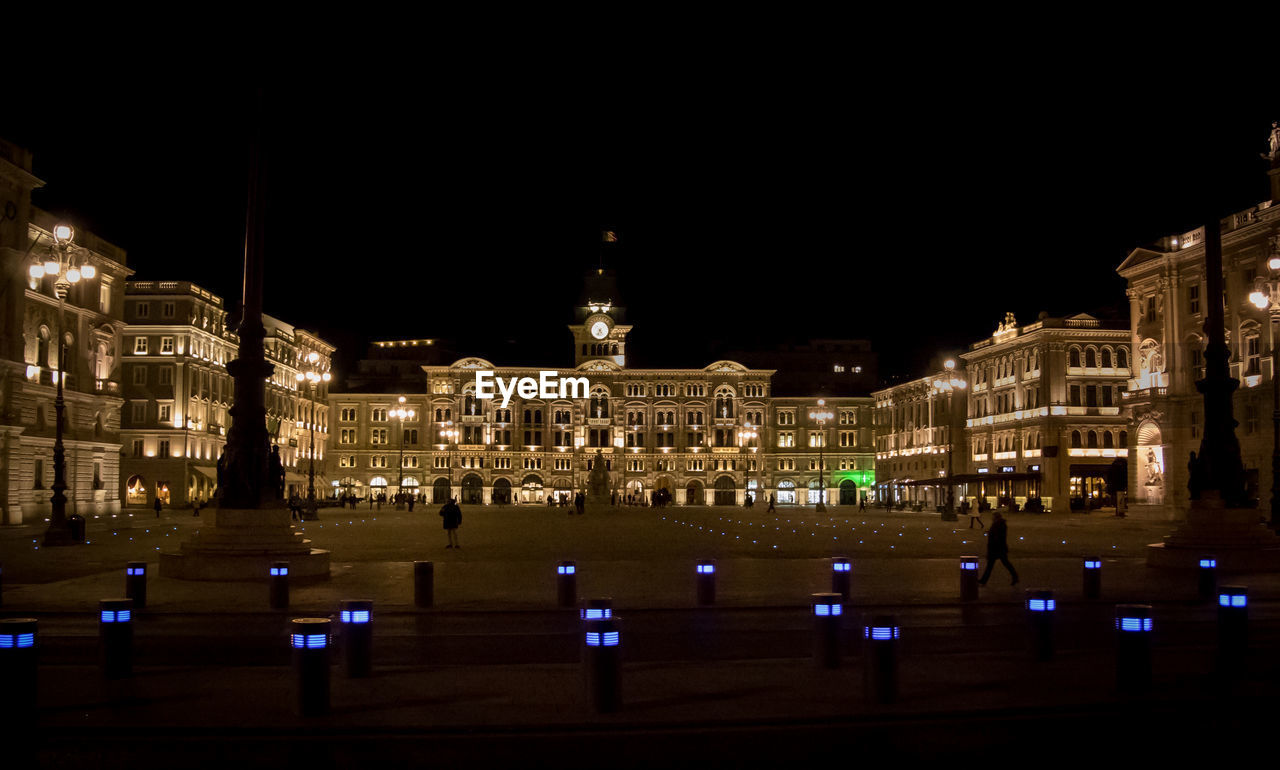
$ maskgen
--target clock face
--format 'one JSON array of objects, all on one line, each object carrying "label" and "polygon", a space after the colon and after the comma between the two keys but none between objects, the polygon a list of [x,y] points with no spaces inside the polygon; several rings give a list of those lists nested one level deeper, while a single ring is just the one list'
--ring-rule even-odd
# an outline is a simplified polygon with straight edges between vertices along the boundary
[{"label": "clock face", "polygon": [[591,335],[596,339],[603,339],[609,334],[609,326],[603,321],[597,321],[591,326],[590,331]]}]

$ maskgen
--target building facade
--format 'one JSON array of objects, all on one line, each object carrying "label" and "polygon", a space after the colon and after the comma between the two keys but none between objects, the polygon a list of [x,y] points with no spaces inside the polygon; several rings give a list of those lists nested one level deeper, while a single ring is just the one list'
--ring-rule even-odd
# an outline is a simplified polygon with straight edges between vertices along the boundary
[{"label": "building facade", "polygon": [[[855,504],[874,484],[870,397],[826,398],[832,419],[820,426],[808,414],[817,407],[817,398],[782,398],[771,395],[773,371],[722,360],[700,369],[634,369],[627,366],[627,333],[623,310],[609,299],[617,295],[598,279],[587,284],[601,294],[575,309],[573,367],[499,367],[479,357],[465,357],[446,365],[424,365],[418,392],[369,392],[366,387],[332,392],[335,441],[328,465],[335,494],[394,496],[400,489],[440,504],[452,495],[464,504],[547,504],[548,500],[566,499],[585,487],[594,462],[605,462],[618,500],[650,500],[661,489],[677,504],[742,505],[749,496],[762,503],[771,494],[779,504],[815,503],[824,488],[828,504]],[[553,381],[586,379],[581,388],[549,397],[515,393],[508,402],[478,397],[476,383],[479,370],[506,381],[547,376]],[[414,414],[402,421],[391,412],[402,405]]]},{"label": "building facade", "polygon": [[[1199,452],[1204,416],[1203,399],[1195,383],[1204,376],[1206,294],[1204,228],[1187,232],[1169,236],[1149,247],[1135,249],[1117,270],[1127,280],[1131,314],[1130,342],[1136,367],[1124,397],[1134,419],[1129,487],[1132,502],[1160,509],[1159,514],[1170,518],[1189,507],[1188,463],[1191,452]],[[1270,275],[1269,260],[1280,255],[1280,207],[1273,199],[1221,220],[1225,323],[1231,376],[1241,383],[1234,395],[1234,414],[1250,497],[1270,500],[1272,437],[1270,419],[1275,378],[1271,355],[1277,340],[1267,311],[1252,304],[1248,298]]]},{"label": "building facade", "polygon": [[[221,298],[195,284],[183,281],[130,281],[124,295],[125,334],[122,366],[124,406],[120,433],[124,456],[120,492],[126,506],[151,507],[158,498],[164,505],[185,507],[195,501],[208,502],[216,492],[216,467],[230,427],[230,409],[234,399],[234,384],[225,366],[237,356],[238,336],[226,327],[227,314]],[[309,355],[315,353],[314,370],[328,372],[333,347],[309,332],[302,331],[269,316],[264,316],[266,357],[275,368],[266,392],[268,431],[279,450],[286,470],[287,493],[305,494],[307,465],[312,454],[312,426],[317,472],[322,472],[328,433],[327,383],[322,382],[312,390],[297,381],[297,373],[307,368]]]},{"label": "building facade", "polygon": [[11,524],[42,520],[50,515],[54,474],[53,453],[56,423],[55,402],[59,335],[63,339],[65,480],[68,514],[97,515],[119,512],[120,436],[119,351],[122,339],[121,302],[128,271],[125,251],[83,230],[75,233],[73,258],[80,267],[93,266],[69,289],[61,315],[51,276],[37,276],[31,268],[47,259],[57,218],[31,205],[31,192],[44,184],[31,174],[31,153],[0,140],[0,259],[4,266],[0,297],[0,522]]},{"label": "building facade", "polygon": [[1122,324],[1109,324],[1084,313],[1060,319],[1043,316],[1037,322],[1021,327],[1010,313],[991,337],[973,344],[961,357],[968,391],[965,433],[970,464],[966,474],[955,479],[967,485],[963,497],[975,506],[979,500],[993,506],[1016,504],[1056,512],[1094,508],[1110,503],[1107,479],[1113,462],[1128,457],[1129,413],[1121,398],[1131,376],[1129,336]]},{"label": "building facade", "polygon": [[[965,473],[969,465],[964,442],[953,443],[954,438],[963,438],[967,413],[967,384],[962,372],[956,370],[956,359],[950,359],[932,375],[873,392],[876,460],[876,501],[933,510],[947,503],[949,478]],[[964,487],[955,490],[953,501],[958,505]]]}]

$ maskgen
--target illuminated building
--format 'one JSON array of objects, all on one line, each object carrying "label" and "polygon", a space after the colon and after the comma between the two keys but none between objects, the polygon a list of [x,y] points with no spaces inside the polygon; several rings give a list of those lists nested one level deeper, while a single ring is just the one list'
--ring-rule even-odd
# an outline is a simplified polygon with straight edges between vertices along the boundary
[{"label": "illuminated building", "polygon": [[[51,514],[51,489],[54,477],[55,381],[57,370],[57,300],[50,275],[37,276],[32,269],[47,250],[57,218],[31,205],[31,191],[45,184],[31,174],[31,153],[0,140],[0,254],[5,268],[0,306],[0,522],[11,524],[42,520]],[[76,259],[83,271],[66,296],[62,326],[66,343],[64,361],[64,431],[67,513],[85,516],[119,511],[120,438],[119,351],[122,334],[120,304],[128,272],[125,251],[81,229],[75,236]]]},{"label": "illuminated building", "polygon": [[[1134,504],[1150,506],[1155,517],[1174,518],[1189,507],[1188,470],[1189,453],[1200,451],[1205,404],[1194,383],[1204,376],[1205,321],[1206,317],[1204,227],[1163,238],[1153,245],[1134,249],[1117,270],[1128,281],[1132,334],[1132,355],[1136,366],[1123,399],[1133,414],[1129,476],[1130,498]],[[1280,156],[1273,147],[1271,178],[1272,199],[1221,220],[1225,323],[1231,376],[1241,381],[1233,399],[1236,429],[1250,497],[1261,498],[1265,510],[1272,486],[1271,459],[1273,434],[1269,424],[1273,405],[1272,349],[1276,342],[1265,301],[1260,308],[1250,301],[1251,292],[1267,292],[1266,279],[1274,274],[1267,263],[1280,254]]]},{"label": "illuminated building", "polygon": [[1121,396],[1131,375],[1128,332],[1121,323],[1106,322],[1086,314],[1053,319],[1044,314],[1034,323],[1021,327],[1010,313],[991,337],[973,344],[961,355],[968,387],[966,430],[968,473],[955,479],[969,484],[964,497],[973,506],[980,499],[993,506],[1016,504],[1021,509],[1038,498],[1045,511],[1083,510],[1109,504],[1106,480],[1111,463],[1127,457],[1129,418]]},{"label": "illuminated building", "polygon": [[[163,504],[184,507],[195,501],[208,502],[216,491],[216,464],[229,431],[234,388],[225,366],[237,356],[238,337],[227,329],[223,299],[188,281],[129,281],[124,297],[126,328],[122,353],[124,406],[121,426],[123,498],[126,505],[151,507],[158,495]],[[328,433],[327,382],[316,385],[314,402],[295,380],[311,352],[318,354],[317,371],[328,371],[333,347],[316,336],[264,315],[266,358],[275,367],[266,392],[268,430],[286,468],[286,494],[305,495],[307,481],[305,473],[313,421],[315,429],[317,467],[322,469]]]},{"label": "illuminated building", "polygon": [[[960,372],[955,371],[956,360],[951,359],[934,374],[877,391],[872,394],[875,403],[876,499],[932,511],[948,501],[946,482],[948,474],[962,474],[969,465],[963,441],[953,447],[951,438],[963,436],[967,411],[967,384]],[[954,491],[957,504],[965,489],[962,484]]]},{"label": "illuminated building", "polygon": [[[742,505],[750,489],[759,505],[772,493],[780,504],[817,502],[819,486],[827,487],[827,504],[856,504],[858,493],[868,494],[874,480],[870,397],[827,397],[825,407],[836,415],[822,431],[807,418],[818,397],[782,397],[772,394],[773,370],[722,360],[698,369],[629,368],[627,361],[628,325],[609,271],[592,271],[572,325],[574,367],[498,366],[480,357],[464,357],[447,364],[423,365],[417,390],[371,392],[367,386],[331,391],[335,440],[327,468],[336,494],[397,494],[400,425],[389,414],[402,395],[416,416],[404,422],[404,490],[441,504],[452,493],[462,504],[546,504],[548,497],[568,497],[586,486],[591,465],[597,457],[607,464],[618,498],[649,499],[656,490],[667,490],[676,504]],[[498,378],[537,377],[541,371],[554,371],[556,377],[588,377],[592,388],[585,398],[513,398],[509,404],[475,397],[475,372],[492,370]],[[825,462],[825,484],[820,486],[820,450]]]}]

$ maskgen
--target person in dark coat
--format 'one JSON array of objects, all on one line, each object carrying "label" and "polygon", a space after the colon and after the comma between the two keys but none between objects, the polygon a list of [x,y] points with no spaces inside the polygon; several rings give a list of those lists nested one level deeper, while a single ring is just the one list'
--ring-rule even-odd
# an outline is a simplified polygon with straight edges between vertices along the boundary
[{"label": "person in dark coat", "polygon": [[585,513],[585,507],[586,497],[582,492],[578,492],[575,498],[574,504],[577,512],[580,516]]},{"label": "person in dark coat", "polygon": [[448,502],[442,507],[439,513],[443,520],[443,527],[446,532],[448,540],[447,548],[461,548],[458,543],[457,530],[461,525],[462,515],[461,511],[454,498],[450,498]]},{"label": "person in dark coat", "polygon": [[1020,581],[1016,570],[1008,559],[1007,533],[1008,527],[1003,515],[997,510],[993,515],[993,524],[987,536],[987,565],[978,585],[985,585],[992,571],[995,561],[999,560],[1008,570],[1012,577],[1011,585],[1015,585]]},{"label": "person in dark coat", "polygon": [[162,503],[161,499],[157,496],[154,501],[154,507],[156,518],[159,518],[161,513],[162,507]]}]

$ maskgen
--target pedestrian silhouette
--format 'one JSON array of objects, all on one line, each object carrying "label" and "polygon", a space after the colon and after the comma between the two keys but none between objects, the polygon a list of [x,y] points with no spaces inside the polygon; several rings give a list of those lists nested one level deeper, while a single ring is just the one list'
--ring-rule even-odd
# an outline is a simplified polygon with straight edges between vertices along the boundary
[{"label": "pedestrian silhouette", "polygon": [[1008,558],[1007,531],[1007,524],[1002,514],[997,510],[993,515],[993,523],[991,531],[987,536],[987,566],[978,584],[985,586],[992,571],[995,561],[1000,561],[1008,570],[1012,577],[1011,585],[1016,585],[1019,581],[1018,574]]},{"label": "pedestrian silhouette", "polygon": [[443,527],[446,532],[448,543],[446,548],[461,548],[458,543],[457,530],[461,525],[462,513],[454,498],[450,498],[448,502],[442,507],[439,513],[443,520]]}]

